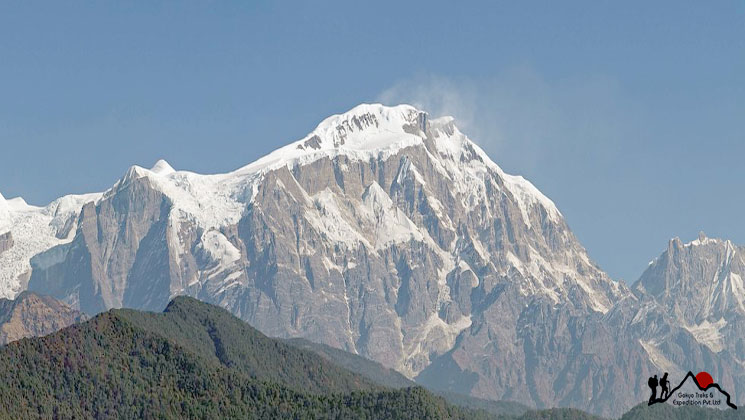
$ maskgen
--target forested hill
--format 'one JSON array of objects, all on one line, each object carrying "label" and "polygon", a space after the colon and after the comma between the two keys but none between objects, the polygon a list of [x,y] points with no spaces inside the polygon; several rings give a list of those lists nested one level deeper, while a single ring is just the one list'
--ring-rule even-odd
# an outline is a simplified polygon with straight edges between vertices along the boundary
[{"label": "forested hill", "polygon": [[[315,343],[304,339],[295,338],[285,341],[293,346],[312,351],[335,364],[353,372],[359,373],[380,385],[396,389],[417,386],[417,384],[394,370],[387,368],[376,362],[354,354],[319,343]],[[433,393],[444,398],[447,402],[457,406],[486,411],[492,414],[507,418],[518,417],[527,412],[530,408],[516,402],[486,400],[460,394],[438,390],[428,389]]]},{"label": "forested hill", "polygon": [[193,354],[211,362],[256,379],[266,380],[310,393],[347,392],[382,388],[363,376],[355,374],[330,362],[314,353],[302,350],[278,340],[268,337],[220,307],[210,305],[189,297],[176,297],[161,314],[127,309],[112,312],[124,318],[136,326],[166,339]]},{"label": "forested hill", "polygon": [[390,390],[374,385],[371,381],[335,366],[316,355],[267,338],[223,310],[188,298],[177,298],[160,314],[121,310],[113,310],[45,337],[19,340],[0,349],[0,416],[11,419],[33,418],[297,418],[487,418],[486,414],[453,407],[421,388]]},{"label": "forested hill", "polygon": [[[591,415],[572,409],[529,411],[519,417],[491,415],[485,411],[458,407],[420,387],[388,388],[364,375],[368,371],[355,373],[333,363],[334,358],[327,359],[307,350],[265,336],[222,309],[190,298],[178,297],[161,314],[127,310],[111,310],[45,337],[21,339],[0,348],[0,419],[46,418],[145,419],[217,418],[238,419],[256,418],[413,419],[598,419]],[[729,419],[735,413],[707,411],[671,411],[665,407],[653,410],[639,407],[625,416],[623,420],[686,418]]]}]

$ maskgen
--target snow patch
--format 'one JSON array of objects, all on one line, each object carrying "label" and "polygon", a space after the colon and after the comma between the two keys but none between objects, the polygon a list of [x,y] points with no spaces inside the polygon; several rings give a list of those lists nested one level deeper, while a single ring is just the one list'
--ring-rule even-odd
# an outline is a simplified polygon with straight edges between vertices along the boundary
[{"label": "snow patch", "polygon": [[650,361],[661,371],[666,372],[676,372],[680,371],[679,367],[673,362],[668,359],[658,348],[658,344],[652,341],[646,341],[640,339],[639,342],[644,349],[650,357]]},{"label": "snow patch", "polygon": [[729,278],[732,289],[732,295],[734,296],[741,311],[741,312],[745,313],[745,305],[743,301],[745,298],[745,287],[743,283],[741,276],[735,273],[729,273]]},{"label": "snow patch", "polygon": [[221,232],[214,230],[210,230],[203,234],[197,248],[204,250],[211,260],[225,265],[234,263],[239,260],[241,256],[240,252]]},{"label": "snow patch", "polygon": [[372,236],[376,249],[382,249],[387,247],[394,243],[403,243],[411,240],[418,241],[423,241],[424,236],[417,225],[407,217],[405,213],[396,207],[386,192],[376,182],[372,182],[368,187],[363,194],[361,212],[366,218],[368,222],[373,228]]},{"label": "snow patch", "polygon": [[524,221],[529,228],[532,227],[530,219],[530,210],[536,206],[542,206],[547,212],[548,216],[552,221],[557,222],[561,220],[562,216],[555,204],[538,190],[534,185],[521,176],[515,176],[502,173],[503,178],[507,187],[513,194],[521,211]]},{"label": "snow patch", "polygon": [[727,325],[727,321],[723,318],[720,318],[717,322],[712,323],[705,319],[701,324],[691,326],[689,325],[684,325],[684,328],[692,334],[698,342],[705,345],[710,348],[713,352],[718,353],[722,351],[723,347],[723,337],[721,330]]},{"label": "snow patch", "polygon": [[427,343],[436,342],[437,348],[448,350],[452,348],[458,335],[464,330],[472,325],[472,320],[471,316],[463,316],[451,324],[449,324],[439,317],[437,313],[433,313],[425,322],[423,325],[416,329],[411,337],[406,337],[406,341],[411,343],[404,351],[405,355],[397,369],[407,377],[412,378],[416,376],[420,371],[414,370],[408,361],[412,361],[422,356],[429,358],[430,356],[429,351],[422,346],[422,343]]},{"label": "snow patch", "polygon": [[324,189],[312,197],[314,207],[305,213],[306,220],[319,232],[323,234],[332,242],[337,243],[344,244],[351,248],[355,248],[361,243],[367,246],[372,247],[365,237],[359,232],[347,221],[350,217],[340,206],[334,193],[328,189]]}]

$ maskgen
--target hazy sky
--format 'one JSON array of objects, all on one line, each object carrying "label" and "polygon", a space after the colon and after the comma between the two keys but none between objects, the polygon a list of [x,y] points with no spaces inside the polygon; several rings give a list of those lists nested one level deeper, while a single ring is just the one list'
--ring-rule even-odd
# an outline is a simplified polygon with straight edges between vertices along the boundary
[{"label": "hazy sky", "polygon": [[633,282],[674,235],[690,241],[699,231],[745,243],[745,1],[692,2],[554,2],[420,2],[224,2],[196,1],[177,6],[175,2],[0,2],[0,192],[7,197],[24,196],[32,204],[44,204],[65,193],[100,191],[110,187],[132,163],[149,167],[161,157],[177,168],[206,173],[232,170],[308,133],[321,119],[362,102],[415,103],[435,114],[447,113],[508,172],[523,175],[554,200],[589,253],[614,278]]}]

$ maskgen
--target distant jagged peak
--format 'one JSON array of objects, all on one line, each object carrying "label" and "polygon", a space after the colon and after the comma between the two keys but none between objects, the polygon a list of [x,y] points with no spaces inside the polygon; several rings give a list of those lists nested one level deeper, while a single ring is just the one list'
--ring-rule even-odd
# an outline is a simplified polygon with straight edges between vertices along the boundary
[{"label": "distant jagged peak", "polygon": [[732,260],[740,255],[740,248],[729,239],[715,238],[708,237],[701,231],[695,240],[685,243],[678,237],[670,239],[667,249],[658,257],[650,262],[648,269],[654,269],[659,266],[659,269],[667,269],[670,263],[677,265],[688,264],[692,261],[700,260],[712,263],[729,265]]},{"label": "distant jagged peak", "polygon": [[735,247],[731,240],[726,239],[709,237],[701,230],[696,238],[688,242],[684,242],[677,236],[670,239],[668,245],[668,252],[677,249],[692,248],[704,246],[711,247],[725,246],[726,247]]},{"label": "distant jagged peak", "polygon": [[684,246],[697,246],[713,244],[725,244],[730,241],[725,241],[721,239],[715,238],[711,238],[707,237],[703,231],[700,231],[696,239],[688,243],[684,244]]},{"label": "distant jagged peak", "polygon": [[649,294],[666,308],[674,317],[682,319],[682,323],[695,335],[698,340],[717,352],[721,350],[720,331],[727,324],[718,322],[733,311],[745,314],[745,259],[739,248],[729,240],[707,237],[702,231],[694,241],[684,243],[677,237],[670,240],[667,250],[652,262],[637,281],[634,288],[639,294]]}]

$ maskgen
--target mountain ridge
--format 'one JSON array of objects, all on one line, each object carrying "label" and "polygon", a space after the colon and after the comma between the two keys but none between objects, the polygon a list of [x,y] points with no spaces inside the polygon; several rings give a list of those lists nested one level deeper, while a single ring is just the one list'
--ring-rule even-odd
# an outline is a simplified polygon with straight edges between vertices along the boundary
[{"label": "mountain ridge", "polygon": [[[130,310],[112,310],[48,336],[21,340],[0,348],[0,373],[4,386],[0,388],[0,418],[56,417],[76,418],[360,418],[489,418],[484,412],[455,408],[421,388],[394,390],[377,387],[361,377],[324,361],[321,357],[266,337],[221,309],[189,298],[177,298],[168,306],[172,309],[165,314],[141,313]],[[211,335],[216,331],[243,331],[233,342],[215,342],[215,348],[203,348],[199,334]],[[244,354],[250,358],[224,359],[225,354]],[[276,352],[261,351],[265,344],[276,348]],[[163,321],[175,328],[162,329]]]},{"label": "mountain ridge", "polygon": [[663,314],[656,297],[636,291],[610,278],[590,258],[554,204],[524,178],[506,174],[448,118],[430,119],[427,113],[408,106],[391,107],[363,105],[325,120],[306,136],[250,164],[225,174],[204,175],[175,170],[163,160],[150,169],[134,166],[106,192],[75,201],[68,215],[43,219],[51,235],[65,238],[31,257],[26,275],[29,289],[52,295],[92,314],[121,306],[160,311],[176,295],[189,295],[226,308],[268,335],[285,338],[302,337],[367,357],[408,376],[442,385],[442,391],[466,393],[479,398],[516,400],[534,407],[573,406],[605,415],[618,415],[644,398],[643,393],[623,372],[651,373],[660,364],[704,363],[713,372],[735,369],[731,381],[738,381],[737,358],[702,345],[673,312]]}]

